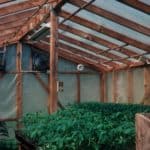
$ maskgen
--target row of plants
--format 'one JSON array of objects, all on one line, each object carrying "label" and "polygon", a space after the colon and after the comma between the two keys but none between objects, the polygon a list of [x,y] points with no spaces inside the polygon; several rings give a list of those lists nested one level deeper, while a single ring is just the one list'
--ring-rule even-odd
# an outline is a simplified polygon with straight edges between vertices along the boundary
[{"label": "row of plants", "polygon": [[16,140],[14,139],[16,138],[6,138],[4,139],[0,139],[0,150],[17,150],[18,148],[18,144]]},{"label": "row of plants", "polygon": [[77,104],[69,107],[63,110],[58,111],[58,112],[51,115],[44,113],[40,113],[28,114],[23,118],[22,122],[24,126],[21,131],[25,137],[29,138],[30,140],[34,142],[38,149],[43,150],[85,150],[83,149],[90,150],[135,150],[135,122],[134,118],[136,113],[146,112],[150,112],[150,106],[136,105],[110,104],[92,103],[85,103],[83,104]]}]

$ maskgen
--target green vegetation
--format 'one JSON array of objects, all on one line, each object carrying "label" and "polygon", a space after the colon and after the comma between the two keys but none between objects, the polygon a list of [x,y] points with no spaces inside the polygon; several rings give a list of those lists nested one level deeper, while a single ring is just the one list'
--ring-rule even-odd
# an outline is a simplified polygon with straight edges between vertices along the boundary
[{"label": "green vegetation", "polygon": [[58,111],[58,112],[51,115],[46,114],[42,113],[28,114],[23,118],[24,127],[22,131],[24,135],[35,142],[39,150],[100,150],[135,150],[135,127],[134,123],[135,113],[140,112],[150,112],[150,106],[134,105],[111,104],[89,103],[84,103],[86,104],[74,105],[69,107],[63,110]]},{"label": "green vegetation", "polygon": [[17,145],[17,141],[14,139],[6,138],[8,139],[0,139],[0,150],[17,150],[18,146]]}]

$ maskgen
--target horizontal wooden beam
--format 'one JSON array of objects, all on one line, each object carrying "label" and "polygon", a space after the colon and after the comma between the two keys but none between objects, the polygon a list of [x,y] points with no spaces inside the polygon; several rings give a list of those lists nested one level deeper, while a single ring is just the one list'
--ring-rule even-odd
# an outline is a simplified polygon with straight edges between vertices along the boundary
[{"label": "horizontal wooden beam", "polygon": [[[99,63],[101,65],[105,60],[106,62],[106,59],[98,57],[85,51],[83,51],[78,48],[73,47],[68,45],[61,42],[59,42],[59,47],[63,48],[67,50],[67,49],[73,52],[74,53],[76,53],[83,56],[94,60],[98,62],[96,63]],[[113,62],[110,62],[110,64],[107,65],[110,65],[111,64],[112,67],[119,67],[119,65]],[[46,41],[47,43],[49,42],[47,41]],[[105,67],[107,66],[102,66]]]},{"label": "horizontal wooden beam", "polygon": [[0,25],[0,34],[2,30],[7,30],[13,28],[15,28],[23,25],[27,20],[26,18],[24,19],[25,18],[15,21],[3,24]]},{"label": "horizontal wooden beam", "polygon": [[[59,47],[63,48],[64,49],[69,50],[74,53],[76,53],[82,56],[86,57],[90,59],[92,59],[96,61],[98,61],[96,62],[100,64],[100,67],[106,59],[102,58],[100,58],[85,51],[83,51],[78,48],[73,47],[62,43],[60,41],[59,43]],[[111,61],[111,66],[114,67],[118,67],[119,65],[112,62]],[[107,66],[103,66],[104,68]],[[108,65],[110,65],[109,63]]]},{"label": "horizontal wooden beam", "polygon": [[[91,67],[97,70],[98,71],[104,72],[104,70],[99,66],[100,65],[94,62],[96,61],[92,61],[92,60],[82,56],[83,55],[77,55],[77,54],[70,51],[71,50],[65,50],[64,48],[60,48],[59,46],[59,57],[61,57],[76,63],[79,64],[77,63],[82,63],[87,66]],[[30,44],[28,41],[28,43],[37,48],[46,52],[48,52],[49,46],[48,44],[42,43],[41,42],[35,43],[30,42]],[[107,69],[105,68],[104,68],[105,70]]]},{"label": "horizontal wooden beam", "polygon": [[8,16],[2,17],[0,19],[0,25],[1,25],[12,22],[18,21],[18,20],[27,18],[31,16],[32,14],[33,16],[33,12],[34,14],[37,9],[36,7],[35,9],[27,10],[22,12],[18,12],[14,14],[6,15]]},{"label": "horizontal wooden beam", "polygon": [[[150,52],[150,45],[149,45],[145,43],[143,43],[132,38],[126,35],[124,35],[118,32],[98,24],[87,20],[83,18],[77,16],[73,16],[73,17],[69,19],[74,22],[89,28],[96,31],[111,37],[116,39],[120,41],[122,41],[131,45],[138,48],[143,50],[148,51]],[[60,14],[61,17],[66,18],[71,15],[71,14],[65,11],[62,11]]]},{"label": "horizontal wooden beam", "polygon": [[[87,44],[83,42],[70,37],[66,36],[62,34],[59,34],[59,39],[61,39],[62,40],[70,43],[81,47],[91,51],[97,54],[101,54],[99,53],[103,52],[105,51],[101,49],[91,45]],[[112,59],[118,59],[122,58],[118,56],[108,52],[109,53],[105,53],[101,55]],[[132,63],[131,62],[126,60],[124,61],[119,61],[123,63],[124,63],[128,65]]]},{"label": "horizontal wooden beam", "polygon": [[[92,13],[94,13],[98,15],[106,18],[112,21],[114,21],[114,22],[127,27],[132,29],[133,30],[134,30],[143,34],[150,36],[150,28],[144,26],[140,24],[135,22],[132,20],[130,20],[119,15],[111,12],[102,8],[103,7],[98,6],[98,7],[94,5],[90,5],[85,8],[85,9]],[[82,0],[79,1],[75,0],[69,0],[70,3],[76,6],[80,7],[86,4],[86,2]],[[128,1],[132,2],[129,0],[128,0]],[[150,12],[150,9],[149,10]]]},{"label": "horizontal wooden beam", "polygon": [[18,0],[18,3],[15,3],[1,8],[0,11],[0,17],[2,17],[2,16],[17,12],[32,8],[36,7],[40,7],[41,6],[47,2],[47,3],[51,3],[57,0],[37,0],[39,1],[35,0],[31,0],[29,1],[19,2]]},{"label": "horizontal wooden beam", "polygon": [[[41,22],[45,19],[46,19],[49,14],[50,9],[49,6],[45,6],[41,8],[36,15],[32,16],[32,18],[31,18],[27,21],[25,25],[24,25],[20,28],[16,30],[15,35],[14,33],[13,37],[10,38],[3,41],[0,41],[0,45],[2,45],[6,43],[8,43],[8,44],[12,42],[13,41],[17,41],[19,40],[24,36],[30,31],[36,27],[36,26],[40,25]],[[7,30],[4,32],[8,32]]]},{"label": "horizontal wooden beam", "polygon": [[[16,32],[16,30],[20,29],[18,28],[20,27],[16,28],[13,28],[5,30],[2,30],[0,33],[0,37],[1,37],[5,36],[6,38],[6,36]],[[0,42],[1,44],[1,40]],[[6,40],[6,39],[5,38],[5,40]]]},{"label": "horizontal wooden beam", "polygon": [[117,1],[122,2],[132,7],[141,11],[145,13],[150,14],[150,6],[145,4],[144,3],[137,0],[119,0]]},{"label": "horizontal wooden beam", "polygon": [[7,3],[12,1],[10,0],[0,0],[0,4],[2,4]]},{"label": "horizontal wooden beam", "polygon": [[[63,24],[64,25],[60,25],[59,28],[63,30],[71,33],[81,37],[90,41],[94,42],[98,44],[103,45],[109,48],[113,49],[119,46],[119,45],[113,43],[101,38],[89,33],[83,31]],[[131,56],[136,54],[138,54],[126,48],[122,48],[120,49],[116,49],[116,51],[119,51],[123,53],[128,56]]]}]

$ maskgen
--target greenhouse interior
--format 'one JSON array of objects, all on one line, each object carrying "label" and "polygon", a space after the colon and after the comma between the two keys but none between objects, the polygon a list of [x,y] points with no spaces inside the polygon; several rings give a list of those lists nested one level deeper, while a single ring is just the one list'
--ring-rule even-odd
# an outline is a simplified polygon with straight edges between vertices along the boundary
[{"label": "greenhouse interior", "polygon": [[150,0],[50,0],[0,0],[0,150],[150,150]]}]

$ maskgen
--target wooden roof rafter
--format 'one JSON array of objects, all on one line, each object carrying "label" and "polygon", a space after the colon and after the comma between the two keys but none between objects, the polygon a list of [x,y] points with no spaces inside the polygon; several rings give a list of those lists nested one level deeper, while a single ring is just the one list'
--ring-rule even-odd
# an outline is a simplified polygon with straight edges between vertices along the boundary
[{"label": "wooden roof rafter", "polygon": [[27,9],[27,10],[15,13],[15,15],[13,14],[8,14],[10,15],[0,17],[0,25],[2,25],[8,23],[17,21],[23,18],[27,18],[31,16],[32,14],[33,16],[33,12],[34,14],[37,9],[38,8],[36,8],[34,9]]},{"label": "wooden roof rafter", "polygon": [[[98,44],[103,45],[109,48],[110,49],[114,49],[115,51],[116,47],[118,51],[119,49],[118,50],[119,45],[113,43],[103,39],[92,34],[88,33],[84,31],[82,31],[73,27],[71,27],[67,25],[63,25],[65,24],[59,26],[60,29],[71,33],[81,37],[85,39],[89,40]],[[136,54],[136,53],[128,49],[123,47],[120,51],[124,54],[128,56],[131,56]]]},{"label": "wooden roof rafter", "polygon": [[[65,50],[67,49],[61,48],[59,46],[58,51],[59,49],[59,53],[58,53],[60,57],[61,57],[76,63],[79,64],[77,63],[82,63],[87,66],[91,67],[97,70],[98,71],[99,71],[103,72],[112,70],[112,66],[109,70],[106,70],[106,66],[105,68],[100,67],[102,66],[98,64],[94,61],[90,59],[87,59],[87,58],[72,52],[69,50]],[[49,50],[49,46],[47,42],[47,45],[46,43],[38,42],[39,43],[26,42],[37,48],[46,52],[50,51]]]},{"label": "wooden roof rafter", "polygon": [[[13,5],[8,6],[0,9],[0,13],[1,13],[0,17],[2,17],[4,15],[8,15],[10,13],[22,10],[23,9],[28,9],[34,7],[38,7],[38,8],[28,19],[25,25],[21,26],[14,34],[10,39],[5,39],[7,40],[0,41],[0,46],[16,42],[19,40],[30,31],[40,24],[42,22],[49,16],[50,8],[50,4],[55,2],[57,7],[61,1],[62,0],[40,0],[38,1],[34,0],[30,0],[29,3],[25,2],[16,3]],[[12,8],[13,9],[12,10],[8,10],[8,8]],[[13,8],[11,7],[15,6],[17,8]],[[24,8],[21,8],[22,7]]]},{"label": "wooden roof rafter", "polygon": [[[133,21],[123,17],[111,12],[104,9],[91,4],[91,5],[88,6],[84,9],[90,12],[106,18],[119,24],[127,27],[131,29],[146,35],[150,36],[150,28],[144,26]],[[69,4],[70,3],[78,7],[82,7],[81,6],[86,4],[86,2],[82,0],[79,1],[75,0],[69,0]]]},{"label": "wooden roof rafter", "polygon": [[[148,51],[150,52],[150,45],[149,45],[145,43],[143,43],[132,38],[122,34],[118,32],[103,26],[104,25],[100,25],[85,19],[77,16],[73,16],[73,17],[69,19],[74,22],[84,26],[93,30],[101,33],[111,37],[118,40],[126,43],[138,48],[143,50]],[[61,11],[60,16],[64,18],[67,18],[70,14],[70,13],[65,11]]]},{"label": "wooden roof rafter", "polygon": [[[94,46],[90,45],[78,40],[67,36],[62,34],[59,34],[59,40],[62,40],[67,42],[78,46],[86,49],[90,51],[95,53],[96,54],[100,54],[98,53],[103,52],[105,51],[101,49]],[[107,57],[111,59],[119,59],[123,57],[120,57],[111,53],[107,53],[106,55],[101,55]],[[127,61],[119,61],[122,63],[128,65],[129,65],[133,62]],[[47,40],[45,41],[48,41],[48,38],[46,38]]]},{"label": "wooden roof rafter", "polygon": [[118,1],[128,5],[143,12],[149,14],[150,14],[150,6],[138,0],[118,0]]},{"label": "wooden roof rafter", "polygon": [[[96,63],[100,65],[102,67],[107,68],[107,66],[104,66],[103,67],[102,63],[107,60],[103,58],[101,58],[99,57],[89,53],[81,50],[82,49],[76,48],[74,47],[66,44],[62,42],[58,42],[58,47],[69,51],[75,54],[77,54],[85,57],[89,59],[91,59],[95,61],[96,61]],[[115,63],[111,63],[111,66],[109,63],[107,64],[109,67],[110,69],[112,65],[112,67],[115,67],[113,68],[117,67],[116,68],[120,66],[119,65]],[[44,40],[42,40],[42,42],[46,42],[46,44],[49,44],[48,41]]]},{"label": "wooden roof rafter", "polygon": [[[77,45],[81,47],[96,53],[97,54],[102,54],[100,53],[105,51],[101,49],[91,45],[85,43],[74,39],[61,34],[59,34],[59,39],[61,39],[67,42],[70,42],[71,44],[71,42],[75,45]],[[112,59],[116,59],[119,58],[117,59],[121,58],[121,57],[111,53],[106,53],[108,54],[102,56],[104,56]],[[123,61],[121,62],[128,65],[132,62],[129,61]]]},{"label": "wooden roof rafter", "polygon": [[40,7],[47,3],[52,3],[57,1],[59,0],[37,0],[39,1],[35,0],[27,0],[29,1],[20,2],[9,5],[5,7],[2,7],[0,10],[0,17],[10,14],[18,12],[23,10],[30,9],[36,7],[39,9]]}]

